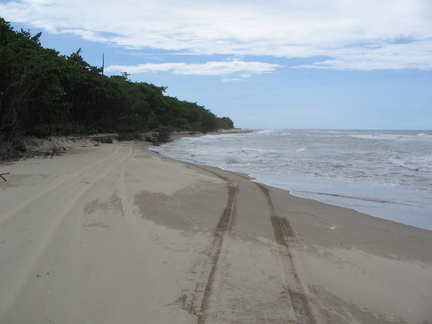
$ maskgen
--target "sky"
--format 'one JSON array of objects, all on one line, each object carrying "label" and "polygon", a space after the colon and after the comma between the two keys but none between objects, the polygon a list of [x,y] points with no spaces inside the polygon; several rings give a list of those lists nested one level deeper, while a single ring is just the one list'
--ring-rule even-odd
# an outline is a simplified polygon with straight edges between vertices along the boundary
[{"label": "sky", "polygon": [[220,117],[227,116],[233,120],[236,127],[254,129],[282,128],[295,129],[395,129],[432,130],[432,0],[184,0],[0,0],[0,15],[17,30],[23,29],[35,34],[42,31],[41,46],[55,49],[63,55],[69,55],[81,48],[83,58],[92,65],[101,67],[105,58],[105,75],[117,75],[126,71],[133,82],[146,82],[168,87],[166,94],[204,106]]}]

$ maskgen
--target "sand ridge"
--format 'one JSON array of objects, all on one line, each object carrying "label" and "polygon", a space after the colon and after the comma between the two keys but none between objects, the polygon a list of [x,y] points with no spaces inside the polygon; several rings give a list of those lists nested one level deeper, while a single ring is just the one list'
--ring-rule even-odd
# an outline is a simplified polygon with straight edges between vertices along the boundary
[{"label": "sand ridge", "polygon": [[192,165],[171,160],[148,151],[142,143],[126,142],[82,148],[51,159],[37,158],[1,166],[1,171],[9,172],[7,182],[0,182],[0,323],[330,323],[424,323],[432,320],[431,304],[432,296],[432,232],[374,218],[354,211],[291,196],[288,192],[253,182],[244,175],[208,167]]}]

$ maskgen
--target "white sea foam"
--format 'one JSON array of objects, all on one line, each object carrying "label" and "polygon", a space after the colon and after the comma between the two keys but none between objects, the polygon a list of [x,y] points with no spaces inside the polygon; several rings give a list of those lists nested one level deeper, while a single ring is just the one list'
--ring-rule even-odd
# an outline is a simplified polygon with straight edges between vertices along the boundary
[{"label": "white sea foam", "polygon": [[265,183],[292,191],[297,195],[352,208],[380,217],[423,228],[432,229],[432,132],[398,131],[342,131],[300,130],[262,130],[253,133],[207,136],[192,138],[184,138],[155,149],[162,154],[188,162],[211,165],[225,169],[247,173]]}]

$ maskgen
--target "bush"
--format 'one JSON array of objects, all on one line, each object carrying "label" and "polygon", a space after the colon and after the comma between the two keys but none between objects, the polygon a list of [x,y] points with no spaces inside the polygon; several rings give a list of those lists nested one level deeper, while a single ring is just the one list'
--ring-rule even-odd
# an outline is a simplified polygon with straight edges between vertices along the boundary
[{"label": "bush", "polygon": [[164,142],[168,142],[174,129],[172,127],[168,126],[160,126],[157,131],[158,131],[158,141],[164,143]]},{"label": "bush", "polygon": [[50,125],[35,125],[26,133],[29,135],[33,135],[39,138],[44,138],[50,136],[52,132],[52,126]]},{"label": "bush", "polygon": [[141,141],[143,136],[137,133],[121,133],[117,135],[116,138],[119,141],[132,141],[136,140],[137,141]]},{"label": "bush", "polygon": [[26,148],[24,143],[20,140],[17,138],[15,138],[9,141],[0,141],[0,161],[3,161],[19,159],[21,157],[22,153],[26,151]]}]

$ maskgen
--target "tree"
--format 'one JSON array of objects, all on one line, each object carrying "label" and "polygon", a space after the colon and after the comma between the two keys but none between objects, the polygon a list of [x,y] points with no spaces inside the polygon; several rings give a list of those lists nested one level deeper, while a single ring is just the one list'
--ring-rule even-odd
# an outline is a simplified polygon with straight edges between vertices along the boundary
[{"label": "tree", "polygon": [[172,130],[212,131],[221,128],[232,128],[234,123],[227,117],[219,118],[203,106],[164,95],[167,88],[143,82],[132,82],[126,72],[116,76],[105,76],[102,68],[92,66],[83,59],[80,49],[68,56],[60,56],[56,50],[43,48],[40,43],[40,33],[33,36],[27,31],[14,31],[8,22],[0,17],[0,140],[9,140],[21,134],[44,136],[55,134],[86,133],[93,132],[139,132],[163,130],[167,134]]},{"label": "tree", "polygon": [[12,137],[26,129],[34,123],[50,123],[59,117],[54,115],[58,112],[56,108],[61,100],[63,90],[59,81],[62,62],[56,51],[42,48],[39,41],[40,33],[34,36],[25,31],[15,32],[4,19],[0,19],[1,32],[0,41],[2,45],[0,52],[1,69],[0,98],[0,131],[8,138]]}]

